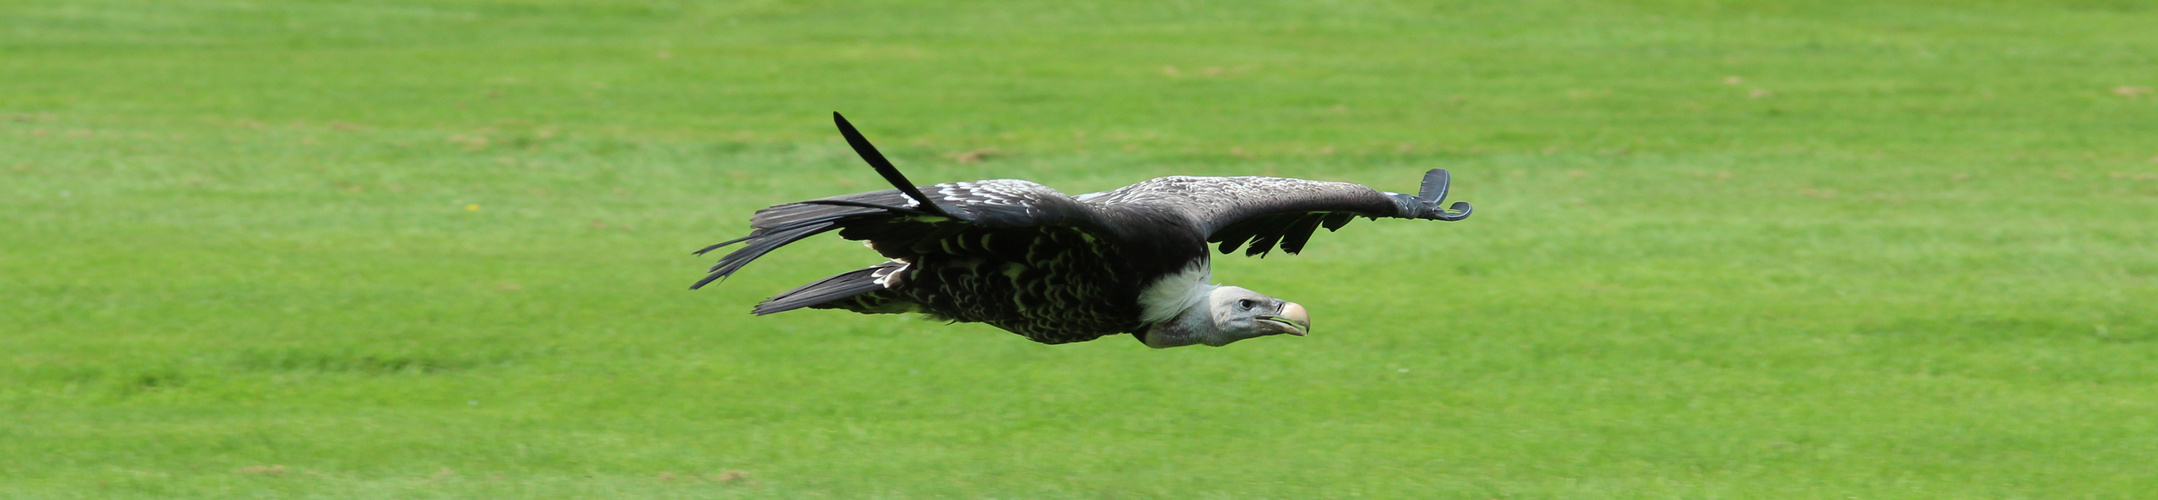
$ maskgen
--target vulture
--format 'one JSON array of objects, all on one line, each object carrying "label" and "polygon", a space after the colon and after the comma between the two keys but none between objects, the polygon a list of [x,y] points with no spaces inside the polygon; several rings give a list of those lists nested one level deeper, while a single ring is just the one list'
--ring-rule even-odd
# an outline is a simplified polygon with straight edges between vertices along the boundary
[{"label": "vulture", "polygon": [[1450,180],[1444,168],[1425,172],[1418,195],[1379,191],[1360,184],[1268,177],[1162,177],[1108,191],[1071,196],[1032,181],[1001,179],[917,186],[908,180],[842,116],[833,117],[848,144],[894,188],[778,205],[754,212],[748,236],[705,247],[697,255],[738,243],[745,245],[723,256],[692,289],[732,276],[751,261],[789,243],[834,230],[843,238],[862,242],[888,261],[809,283],[764,300],[752,309],[759,316],[803,308],[838,309],[868,314],[921,313],[940,320],[985,323],[1045,344],[1079,342],[1127,332],[1154,349],[1193,345],[1221,346],[1244,339],[1281,334],[1304,336],[1310,332],[1309,313],[1303,306],[1239,287],[1211,283],[1210,249],[1262,257],[1277,247],[1288,254],[1298,254],[1319,227],[1333,232],[1357,217],[1457,221],[1469,217],[1472,207],[1463,201],[1441,208]]}]

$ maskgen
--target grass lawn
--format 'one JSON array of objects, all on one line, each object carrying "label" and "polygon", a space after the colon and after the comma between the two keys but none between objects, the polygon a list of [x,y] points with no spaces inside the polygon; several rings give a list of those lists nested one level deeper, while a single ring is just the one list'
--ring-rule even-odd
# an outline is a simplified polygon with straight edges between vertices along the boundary
[{"label": "grass lawn", "polygon": [[[0,0],[0,498],[2137,498],[2158,490],[2158,82],[2158,4],[2137,0],[1922,2],[1123,2],[965,3],[486,1]],[[1464,222],[1361,221],[1314,239],[1304,256],[1216,260],[1217,278],[1310,306],[1315,336],[1156,351],[1122,336],[1060,347],[1039,345],[989,327],[817,310],[750,317],[759,298],[880,259],[829,236],[777,251],[721,286],[686,292],[711,261],[687,252],[740,234],[759,206],[883,187],[830,127],[833,110],[843,111],[920,183],[1022,177],[1080,194],[1163,175],[1270,175],[1350,181],[1411,193],[1425,168],[1448,168],[1477,216]]]}]

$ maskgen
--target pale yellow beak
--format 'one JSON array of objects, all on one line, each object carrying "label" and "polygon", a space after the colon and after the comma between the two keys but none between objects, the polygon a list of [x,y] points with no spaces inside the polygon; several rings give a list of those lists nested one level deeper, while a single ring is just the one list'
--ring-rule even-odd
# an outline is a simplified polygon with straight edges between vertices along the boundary
[{"label": "pale yellow beak", "polygon": [[1282,309],[1281,318],[1290,321],[1298,327],[1293,331],[1289,332],[1294,335],[1303,336],[1307,335],[1310,327],[1310,322],[1308,313],[1304,307],[1299,304],[1293,303],[1286,303]]}]

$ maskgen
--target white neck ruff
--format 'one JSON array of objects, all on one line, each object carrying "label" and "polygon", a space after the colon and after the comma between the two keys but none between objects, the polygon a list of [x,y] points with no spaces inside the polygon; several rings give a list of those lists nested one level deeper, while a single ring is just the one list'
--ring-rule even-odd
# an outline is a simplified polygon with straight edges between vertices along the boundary
[{"label": "white neck ruff", "polygon": [[1202,259],[1175,273],[1160,278],[1145,287],[1138,300],[1142,308],[1141,320],[1149,325],[1166,321],[1204,301],[1215,287],[1211,283],[1210,259]]}]

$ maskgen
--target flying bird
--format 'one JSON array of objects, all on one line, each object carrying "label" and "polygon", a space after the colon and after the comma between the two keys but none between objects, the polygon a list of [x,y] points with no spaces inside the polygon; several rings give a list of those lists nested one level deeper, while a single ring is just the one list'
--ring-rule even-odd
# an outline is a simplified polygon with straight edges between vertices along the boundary
[{"label": "flying bird", "polygon": [[1045,344],[1079,342],[1127,332],[1154,349],[1192,345],[1222,346],[1239,340],[1281,334],[1304,336],[1310,332],[1309,313],[1303,306],[1239,287],[1211,283],[1210,249],[1262,257],[1277,247],[1289,254],[1299,253],[1319,227],[1333,232],[1357,217],[1457,221],[1470,216],[1471,206],[1463,201],[1441,208],[1450,182],[1446,169],[1428,170],[1416,196],[1380,191],[1358,184],[1269,177],[1161,177],[1109,191],[1070,196],[1032,181],[1001,179],[917,186],[908,180],[845,119],[834,112],[835,123],[854,150],[895,188],[778,205],[754,213],[749,236],[705,247],[697,255],[738,243],[746,245],[722,257],[692,289],[726,278],[756,258],[787,244],[836,229],[844,239],[860,241],[889,260],[880,264],[832,276],[768,298],[754,307],[753,314],[764,315],[804,308],[839,309],[868,314],[922,313],[941,320],[986,323]]}]

